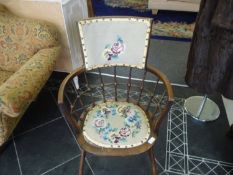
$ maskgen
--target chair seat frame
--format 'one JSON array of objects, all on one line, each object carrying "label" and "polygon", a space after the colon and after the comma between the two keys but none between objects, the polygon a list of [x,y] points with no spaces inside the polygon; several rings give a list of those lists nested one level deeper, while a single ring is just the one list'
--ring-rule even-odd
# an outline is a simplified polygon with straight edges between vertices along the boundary
[{"label": "chair seat frame", "polygon": [[[161,71],[150,65],[145,66],[145,71],[150,73],[157,77],[159,81],[161,81],[164,86],[166,90],[167,96],[167,102],[161,111],[160,116],[157,118],[153,117],[153,114],[148,111],[145,106],[141,106],[138,102],[130,101],[127,94],[126,101],[136,104],[143,109],[147,116],[149,120],[151,132],[149,138],[153,138],[155,140],[151,143],[148,141],[138,146],[130,148],[104,148],[93,145],[86,141],[82,132],[83,123],[84,123],[86,115],[88,111],[83,112],[78,121],[73,117],[66,105],[64,100],[65,96],[64,92],[66,87],[69,82],[73,80],[73,78],[78,76],[86,72],[86,68],[84,67],[79,68],[70,73],[63,81],[60,87],[58,95],[58,104],[60,109],[62,113],[65,117],[68,122],[76,132],[76,138],[79,144],[82,149],[81,160],[80,164],[79,173],[81,175],[83,174],[84,159],[86,155],[86,152],[89,153],[100,156],[130,156],[140,154],[146,152],[148,152],[152,167],[152,174],[155,175],[156,173],[156,167],[155,160],[153,152],[153,147],[156,142],[157,137],[160,125],[165,116],[167,115],[174,101],[173,91],[169,81],[165,75]],[[128,90],[130,90],[131,82],[131,78],[130,76],[128,83]],[[142,83],[141,91],[143,90],[144,82],[145,81],[143,78]],[[101,86],[104,90],[104,84],[101,84]],[[103,96],[105,103],[106,101],[105,96]],[[115,74],[113,79],[116,79],[116,74]],[[117,82],[115,81],[115,87],[117,86]],[[120,99],[115,98],[116,102]],[[131,76],[131,71],[129,75]],[[86,78],[86,73],[85,76]]]}]

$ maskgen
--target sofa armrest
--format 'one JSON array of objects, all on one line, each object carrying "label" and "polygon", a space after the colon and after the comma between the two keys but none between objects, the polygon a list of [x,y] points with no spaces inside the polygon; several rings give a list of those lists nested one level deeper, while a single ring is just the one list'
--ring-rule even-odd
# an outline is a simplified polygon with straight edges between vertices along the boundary
[{"label": "sofa armrest", "polygon": [[52,47],[54,48],[43,49],[38,52],[28,61],[16,72],[4,83],[0,87],[0,113],[4,113],[6,115],[10,117],[18,117],[21,113],[25,111],[25,109],[36,97],[48,79],[52,72],[54,67],[55,63],[57,57],[60,52],[60,47]]}]

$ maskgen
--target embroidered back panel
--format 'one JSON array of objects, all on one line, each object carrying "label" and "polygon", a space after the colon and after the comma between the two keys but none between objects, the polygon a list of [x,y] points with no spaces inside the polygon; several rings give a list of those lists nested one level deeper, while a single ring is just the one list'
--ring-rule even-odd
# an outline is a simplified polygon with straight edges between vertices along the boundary
[{"label": "embroidered back panel", "polygon": [[128,66],[140,68],[144,68],[146,63],[148,48],[149,41],[151,28],[151,18],[125,17],[101,17],[99,18],[91,18],[79,21],[78,23],[81,40],[84,59],[85,67],[89,70],[99,67],[103,67],[116,65],[121,66]]}]

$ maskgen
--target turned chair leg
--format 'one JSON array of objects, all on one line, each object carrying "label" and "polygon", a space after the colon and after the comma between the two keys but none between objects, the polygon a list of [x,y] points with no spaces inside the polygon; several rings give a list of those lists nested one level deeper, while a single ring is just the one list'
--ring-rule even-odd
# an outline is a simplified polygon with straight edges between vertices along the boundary
[{"label": "turned chair leg", "polygon": [[150,150],[148,150],[149,157],[151,162],[152,170],[152,175],[157,175],[157,171],[155,158],[152,147]]},{"label": "turned chair leg", "polygon": [[83,175],[84,173],[84,166],[86,153],[83,149],[81,152],[80,162],[79,169],[79,175]]}]

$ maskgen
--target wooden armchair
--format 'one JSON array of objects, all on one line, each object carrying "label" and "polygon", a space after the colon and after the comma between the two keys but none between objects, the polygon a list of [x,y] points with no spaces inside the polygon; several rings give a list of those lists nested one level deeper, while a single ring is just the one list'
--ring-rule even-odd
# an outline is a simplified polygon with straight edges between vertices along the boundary
[{"label": "wooden armchair", "polygon": [[[152,167],[152,174],[156,175],[156,166],[155,159],[152,148],[155,143],[158,133],[160,124],[168,112],[173,102],[173,90],[166,76],[157,69],[152,66],[146,64],[148,47],[151,28],[151,20],[147,18],[123,17],[105,17],[103,18],[92,18],[80,21],[78,22],[82,46],[85,65],[75,70],[67,76],[60,86],[58,97],[58,103],[61,111],[77,134],[77,139],[82,149],[79,174],[83,175],[84,160],[86,152],[101,156],[128,156],[148,152]],[[78,77],[79,83],[79,87],[75,86],[73,78]],[[123,80],[122,77],[128,77]]]}]

